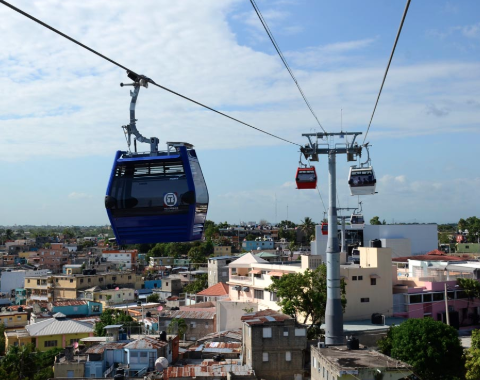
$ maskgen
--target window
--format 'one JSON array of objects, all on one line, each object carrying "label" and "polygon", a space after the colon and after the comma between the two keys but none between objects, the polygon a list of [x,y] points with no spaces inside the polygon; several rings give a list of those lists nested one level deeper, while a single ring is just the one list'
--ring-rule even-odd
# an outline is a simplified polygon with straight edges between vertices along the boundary
[{"label": "window", "polygon": [[196,323],[197,322],[193,321],[190,323],[191,327],[192,328],[196,328]]},{"label": "window", "polygon": [[352,276],[352,281],[357,281],[357,276]]},{"label": "window", "polygon": [[209,324],[207,320],[205,323],[205,327],[208,328]]},{"label": "window", "polygon": [[306,336],[306,329],[302,328],[295,328],[295,336]]},{"label": "window", "polygon": [[371,281],[371,285],[376,285],[376,278],[372,278],[370,279]]},{"label": "window", "polygon": [[272,336],[272,328],[270,327],[264,327],[263,330],[263,338],[271,338]]},{"label": "window", "polygon": [[139,363],[139,352],[130,351],[130,363],[134,364]]},{"label": "window", "polygon": [[369,298],[361,298],[361,302],[364,303],[368,303],[369,302]]},{"label": "window", "polygon": [[358,280],[360,281],[363,280],[363,276],[358,276]]},{"label": "window", "polygon": [[88,283],[92,282],[91,281],[91,278],[88,278]]},{"label": "window", "polygon": [[112,276],[112,281],[116,281],[116,276]]},{"label": "window", "polygon": [[275,303],[278,299],[276,292],[270,292],[270,301],[275,301]]},{"label": "window", "polygon": [[44,343],[44,347],[56,347],[57,345],[57,340],[52,340],[50,341],[45,341]]},{"label": "window", "polygon": [[103,295],[99,295],[99,299],[103,299]]},{"label": "window", "polygon": [[287,361],[291,361],[291,352],[289,351],[288,350],[285,354],[285,360]]},{"label": "window", "polygon": [[101,277],[99,278],[99,282],[103,282],[104,279]]},{"label": "window", "polygon": [[83,283],[84,281],[84,279],[80,279],[80,283]]},{"label": "window", "polygon": [[140,352],[140,357],[139,362],[142,363],[148,363],[148,353],[146,352]]},{"label": "window", "polygon": [[265,351],[262,355],[262,361],[264,362],[268,362],[268,353],[266,352]]},{"label": "window", "polygon": [[254,298],[257,299],[262,299],[263,301],[264,297],[264,291],[262,290],[255,289],[254,292]]},{"label": "window", "polygon": [[70,283],[73,283],[73,279],[70,279]]},{"label": "window", "polygon": [[289,331],[288,327],[284,327],[283,330],[283,335],[284,337],[289,335]]},{"label": "window", "polygon": [[131,279],[131,275],[129,275],[128,278],[129,281]]},{"label": "window", "polygon": [[95,312],[99,312],[100,310],[100,306],[98,305],[93,305],[92,307],[92,311]]},{"label": "window", "polygon": [[423,297],[423,302],[432,302],[432,294],[424,294]]},{"label": "window", "polygon": [[59,280],[57,277],[55,280],[58,284]]},{"label": "window", "polygon": [[440,301],[444,300],[444,293],[433,293],[433,301]]}]

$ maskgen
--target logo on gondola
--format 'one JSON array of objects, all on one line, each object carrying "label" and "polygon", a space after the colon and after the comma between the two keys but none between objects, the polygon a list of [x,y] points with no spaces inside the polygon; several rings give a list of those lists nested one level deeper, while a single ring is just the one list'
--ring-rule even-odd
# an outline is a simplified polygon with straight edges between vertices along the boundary
[{"label": "logo on gondola", "polygon": [[177,194],[178,193],[165,193],[164,198],[164,205],[167,207],[175,207],[177,204],[178,199]]}]

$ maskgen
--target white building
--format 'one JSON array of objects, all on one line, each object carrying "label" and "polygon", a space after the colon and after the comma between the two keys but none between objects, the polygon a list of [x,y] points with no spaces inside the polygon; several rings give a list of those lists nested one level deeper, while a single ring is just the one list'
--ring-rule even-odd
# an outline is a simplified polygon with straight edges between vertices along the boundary
[{"label": "white building", "polygon": [[[419,224],[417,225],[365,225],[363,229],[353,228],[349,225],[345,226],[346,231],[356,231],[364,247],[369,247],[372,240],[379,239],[382,243],[382,247],[392,248],[392,257],[404,257],[424,254],[438,248],[438,233],[436,224]],[[312,255],[321,255],[324,260],[327,245],[328,235],[321,235],[321,225],[316,225],[316,240],[311,243],[311,249]],[[340,233],[341,227],[339,224],[338,230]],[[339,245],[341,243],[339,238]]]},{"label": "white building", "polygon": [[18,288],[24,288],[26,276],[43,276],[51,273],[51,271],[47,269],[40,270],[35,270],[37,271],[30,270],[2,271],[0,279],[1,287],[0,292],[10,294],[11,290]]},{"label": "white building", "polygon": [[114,265],[120,269],[132,269],[132,252],[128,251],[123,251],[119,252],[115,250],[114,252],[102,253],[102,262],[110,263]]}]

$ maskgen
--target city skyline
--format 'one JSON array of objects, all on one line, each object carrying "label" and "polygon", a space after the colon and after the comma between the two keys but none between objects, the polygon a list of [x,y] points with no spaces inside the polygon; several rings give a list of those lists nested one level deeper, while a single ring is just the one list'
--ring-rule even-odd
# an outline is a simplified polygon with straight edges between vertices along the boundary
[{"label": "city skyline", "polygon": [[[2,196],[0,225],[108,225],[103,199],[116,149],[127,149],[121,126],[129,123],[129,89],[119,87],[120,82],[129,83],[124,71],[3,6],[0,10],[3,19],[0,87],[3,91],[4,112],[0,115]],[[480,4],[472,1],[432,1],[412,2],[367,140],[378,181],[377,195],[361,197],[366,222],[376,215],[388,222],[454,223],[461,219],[480,214],[480,206],[476,200],[480,179],[477,159],[480,112]],[[237,0],[193,2],[142,1],[133,8],[126,3],[68,2],[32,3],[24,0],[11,3],[134,71],[149,76],[158,83],[259,128],[301,145],[307,142],[300,134],[321,131],[279,58],[249,3]],[[140,91],[137,109],[138,129],[146,136],[159,136],[161,148],[168,141],[186,141],[195,145],[210,194],[209,219],[216,222],[267,221],[274,223],[287,219],[297,222],[307,216],[319,222],[328,204],[328,168],[325,156],[316,164],[321,198],[316,190],[296,191],[294,179],[299,157],[298,147],[267,136],[152,86]],[[329,132],[361,131],[363,140],[405,5],[405,1],[349,1],[340,3],[296,1],[256,2],[325,130]],[[347,177],[350,164],[340,155],[337,168],[338,207],[356,207],[358,198],[349,196]]]}]

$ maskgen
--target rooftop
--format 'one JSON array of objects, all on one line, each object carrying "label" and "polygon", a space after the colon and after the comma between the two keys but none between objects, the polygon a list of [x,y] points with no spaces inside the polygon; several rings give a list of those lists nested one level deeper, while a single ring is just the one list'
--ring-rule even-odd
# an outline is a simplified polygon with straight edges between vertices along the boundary
[{"label": "rooftop", "polygon": [[232,373],[235,375],[241,375],[245,376],[253,374],[253,371],[246,366],[242,365],[240,360],[227,359],[220,362],[216,362],[208,358],[198,365],[187,365],[183,367],[168,367],[164,372],[164,379],[179,378],[194,378],[197,376],[208,377],[206,376],[217,377],[226,377],[228,372]]},{"label": "rooftop", "polygon": [[110,343],[103,343],[95,345],[89,348],[85,353],[88,354],[102,354],[105,350],[110,349],[108,350],[122,349],[127,343],[112,342]]},{"label": "rooftop", "polygon": [[347,371],[359,368],[381,368],[398,370],[399,369],[409,370],[410,366],[403,362],[391,358],[378,352],[365,349],[353,350],[347,349],[347,346],[335,346],[323,348],[320,348],[312,346],[312,354],[316,354],[324,357],[337,368],[338,371]]},{"label": "rooftop", "polygon": [[261,324],[272,322],[281,322],[287,320],[294,320],[289,316],[281,313],[270,309],[266,309],[252,313],[246,314],[241,317],[241,321],[247,323],[248,325]]},{"label": "rooftop", "polygon": [[76,306],[83,305],[87,304],[87,301],[81,300],[75,300],[71,299],[73,300],[56,301],[52,302],[52,306],[56,307],[65,306]]},{"label": "rooftop", "polygon": [[230,330],[219,332],[208,334],[198,340],[198,342],[211,341],[215,341],[219,339],[228,341],[230,339],[240,341],[242,340],[242,332],[241,328],[236,330]]},{"label": "rooftop", "polygon": [[175,311],[166,312],[164,316],[162,317],[171,318],[196,319],[203,319],[210,320],[215,318],[216,313],[212,311],[191,311],[177,310],[173,310]]},{"label": "rooftop", "polygon": [[212,286],[197,293],[197,295],[208,296],[220,296],[227,295],[229,294],[228,287],[225,283],[221,282],[218,283]]},{"label": "rooftop", "polygon": [[158,339],[146,336],[147,337],[141,338],[143,339],[138,339],[125,345],[126,350],[127,349],[158,349],[163,347],[168,346],[168,342],[158,340]]},{"label": "rooftop", "polygon": [[69,334],[82,333],[94,333],[93,324],[87,322],[63,318],[65,317],[62,313],[58,313],[54,315],[60,314],[64,317],[58,316],[55,318],[50,318],[34,324],[28,325],[25,328],[32,337],[38,336],[53,335]]}]

